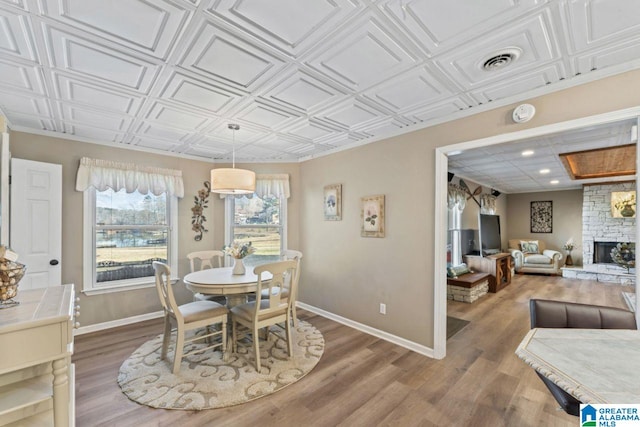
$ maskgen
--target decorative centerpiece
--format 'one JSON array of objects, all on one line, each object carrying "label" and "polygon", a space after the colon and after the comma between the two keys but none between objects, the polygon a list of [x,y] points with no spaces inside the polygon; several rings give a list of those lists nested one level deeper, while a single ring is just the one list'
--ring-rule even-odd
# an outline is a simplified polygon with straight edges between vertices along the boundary
[{"label": "decorative centerpiece", "polygon": [[223,248],[225,254],[229,255],[235,259],[233,270],[232,274],[237,275],[244,275],[246,270],[243,261],[245,257],[255,252],[255,247],[253,247],[251,242],[246,243],[242,243],[235,241],[230,245]]},{"label": "decorative centerpiece", "polygon": [[11,300],[17,296],[18,284],[26,272],[26,266],[20,263],[16,262],[18,255],[4,246],[0,246],[0,308],[8,307],[18,305],[19,302]]},{"label": "decorative centerpiece", "polygon": [[628,274],[630,272],[630,268],[635,268],[635,243],[618,243],[611,251],[611,257],[614,263],[615,263],[626,269]]},{"label": "decorative centerpiece", "polygon": [[572,258],[571,255],[572,250],[575,248],[575,245],[572,238],[570,238],[563,246],[563,248],[567,253],[565,264],[567,266],[572,266],[573,264]]}]

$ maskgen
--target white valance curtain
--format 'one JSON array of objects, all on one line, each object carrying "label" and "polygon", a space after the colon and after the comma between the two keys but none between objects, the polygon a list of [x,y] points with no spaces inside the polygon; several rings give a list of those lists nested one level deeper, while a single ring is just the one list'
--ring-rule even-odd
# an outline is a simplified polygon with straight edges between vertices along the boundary
[{"label": "white valance curtain", "polygon": [[[283,196],[286,198],[290,198],[289,174],[256,174],[256,185],[255,194],[261,198],[266,196],[279,197]],[[243,197],[252,198],[253,194],[230,195],[222,194],[219,196],[222,198],[229,196],[239,198]]]},{"label": "white valance curtain", "polygon": [[184,197],[184,186],[182,176],[182,171],[178,170],[159,168],[128,163],[118,162],[82,157],[77,174],[76,191],[84,191],[91,187],[103,191],[109,188],[118,191],[125,189],[128,194],[137,190],[142,194],[152,193],[157,196],[163,193],[174,195],[180,198]]}]

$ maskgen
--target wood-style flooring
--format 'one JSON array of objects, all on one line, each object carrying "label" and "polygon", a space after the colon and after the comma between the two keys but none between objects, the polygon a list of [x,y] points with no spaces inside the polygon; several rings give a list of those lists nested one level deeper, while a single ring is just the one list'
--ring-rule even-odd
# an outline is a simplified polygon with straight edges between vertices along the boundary
[{"label": "wood-style flooring", "polygon": [[239,406],[205,411],[187,411],[154,409],[134,403],[122,394],[116,380],[121,363],[141,344],[162,331],[162,320],[155,320],[76,337],[73,361],[76,367],[76,423],[78,427],[92,426],[281,426],[519,426],[577,426],[580,420],[563,412],[531,368],[514,355],[514,351],[529,328],[528,302],[531,297],[597,304],[626,308],[621,292],[631,288],[588,281],[531,275],[516,275],[510,285],[496,294],[489,294],[472,304],[449,302],[448,314],[471,322],[448,341],[447,358],[434,360],[303,310],[298,311],[299,317],[310,322],[323,333],[326,343],[324,355],[314,370],[298,382],[274,394]]}]

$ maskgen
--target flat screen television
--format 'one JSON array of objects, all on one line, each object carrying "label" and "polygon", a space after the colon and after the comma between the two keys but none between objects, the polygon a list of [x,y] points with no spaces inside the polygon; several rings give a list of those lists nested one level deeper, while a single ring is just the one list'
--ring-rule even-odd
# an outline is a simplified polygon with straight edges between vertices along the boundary
[{"label": "flat screen television", "polygon": [[490,255],[500,253],[501,251],[500,215],[479,214],[479,230],[480,252],[482,256]]}]

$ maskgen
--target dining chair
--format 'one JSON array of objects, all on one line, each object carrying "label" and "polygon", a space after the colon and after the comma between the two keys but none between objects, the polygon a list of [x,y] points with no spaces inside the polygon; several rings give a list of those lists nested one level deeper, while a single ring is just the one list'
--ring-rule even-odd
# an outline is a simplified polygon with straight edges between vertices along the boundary
[{"label": "dining chair", "polygon": [[[282,297],[292,297],[291,310],[291,317],[294,327],[297,327],[297,319],[296,306],[297,294],[300,272],[300,264],[303,256],[302,252],[295,250],[284,250],[281,256],[282,260],[294,260],[297,262],[296,271],[297,275],[294,277],[285,276],[284,287],[282,293]],[[263,298],[266,298],[268,290],[262,290]]]},{"label": "dining chair", "polygon": [[[254,273],[258,276],[256,300],[251,302],[231,307],[233,351],[236,352],[239,339],[252,335],[256,371],[260,372],[261,366],[259,343],[260,339],[258,331],[266,327],[266,337],[268,341],[270,331],[269,327],[277,324],[284,323],[283,327],[286,335],[288,356],[292,356],[291,317],[291,305],[293,300],[291,291],[286,297],[284,293],[284,284],[286,276],[296,278],[298,261],[292,260],[285,260],[261,265],[254,268]],[[265,272],[271,273],[272,277],[269,281],[262,278]],[[239,330],[241,325],[243,329]]]},{"label": "dining chair", "polygon": [[[559,301],[536,299],[530,299],[530,320],[531,328],[569,328],[592,329],[637,329],[635,313],[627,310],[610,307]],[[549,379],[536,371],[536,373],[564,411],[571,415],[579,416],[581,402]]]},{"label": "dining chair", "polygon": [[[207,250],[203,251],[192,252],[186,255],[190,262],[190,272],[200,271],[209,268],[218,268],[223,267],[225,253],[220,250]],[[214,301],[226,306],[226,297],[219,295],[206,295],[199,293],[194,293],[194,301],[203,300]]]},{"label": "dining chair", "polygon": [[[164,313],[164,332],[161,355],[161,360],[166,358],[172,330],[172,319],[176,324],[176,339],[172,372],[175,374],[179,373],[182,358],[187,355],[201,352],[211,348],[222,347],[223,356],[226,356],[227,329],[226,324],[229,310],[224,306],[213,301],[195,301],[180,305],[177,304],[174,296],[170,277],[171,273],[168,265],[154,260],[153,265],[155,276],[156,287]],[[184,354],[184,345],[196,341],[207,339],[209,345]],[[207,329],[205,335],[199,335],[186,339],[186,332],[204,327]],[[215,336],[221,336],[221,342],[212,344],[210,339]],[[220,330],[211,330],[209,326],[220,323]]]}]

